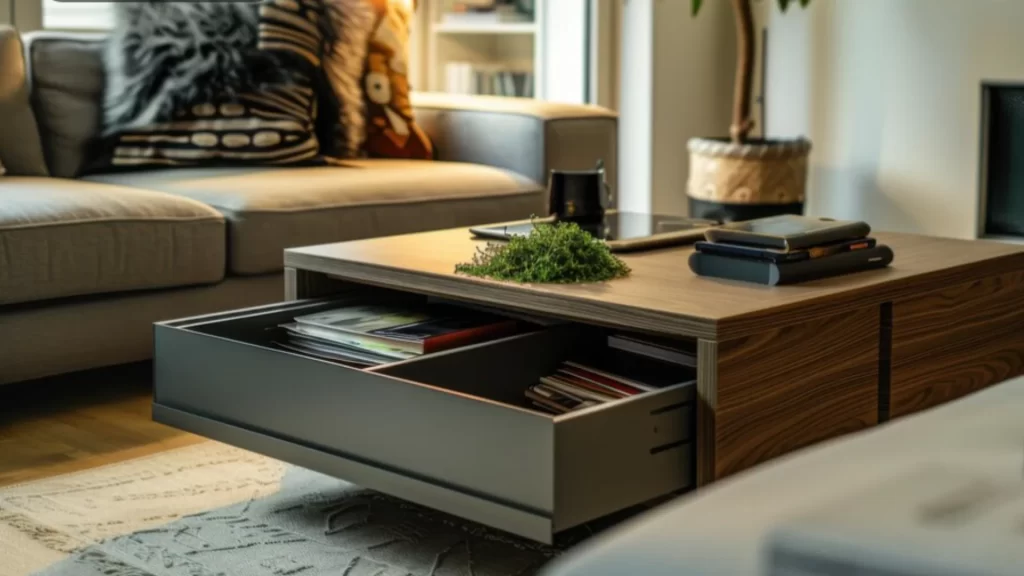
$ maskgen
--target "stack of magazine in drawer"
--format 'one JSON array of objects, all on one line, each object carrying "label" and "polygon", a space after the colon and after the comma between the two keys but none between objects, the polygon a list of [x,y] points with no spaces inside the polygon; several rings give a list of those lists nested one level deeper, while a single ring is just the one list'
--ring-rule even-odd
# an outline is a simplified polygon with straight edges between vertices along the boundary
[{"label": "stack of magazine in drawer", "polygon": [[648,340],[626,335],[612,334],[607,337],[607,348],[579,359],[564,360],[551,374],[541,377],[538,382],[526,389],[525,395],[534,407],[553,414],[562,414],[651,392],[695,379],[696,350],[678,343],[666,344],[660,341]]},{"label": "stack of magazine in drawer", "polygon": [[[492,341],[538,329],[540,325],[528,320],[510,318],[484,310],[443,303],[431,302],[419,304],[377,304],[345,305],[300,316],[275,327],[274,344],[285,350],[358,368],[367,368],[406,361],[429,354]],[[558,364],[523,381],[522,406],[556,415],[628,398],[696,380],[696,347],[683,343],[611,333],[599,328],[581,327],[582,331],[566,332],[566,351]]]},{"label": "stack of magazine in drawer", "polygon": [[282,348],[307,355],[359,367],[368,367],[408,360],[423,355],[504,337],[513,333],[518,329],[516,321],[487,313],[443,304],[413,305],[352,305],[296,317],[294,321],[280,326],[280,338],[274,342]]}]

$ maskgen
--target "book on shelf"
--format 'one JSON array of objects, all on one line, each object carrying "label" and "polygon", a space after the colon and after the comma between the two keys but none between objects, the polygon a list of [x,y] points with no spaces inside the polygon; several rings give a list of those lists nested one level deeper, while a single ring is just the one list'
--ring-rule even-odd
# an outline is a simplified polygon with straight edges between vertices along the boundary
[{"label": "book on shelf", "polygon": [[532,19],[528,14],[518,13],[490,12],[448,12],[443,15],[442,23],[459,26],[484,25],[519,24],[531,23]]},{"label": "book on shelf", "polygon": [[451,10],[446,12],[442,16],[442,22],[460,25],[470,24],[479,25],[532,22],[532,16],[528,13],[517,9],[513,4],[477,4],[460,2],[453,5]]},{"label": "book on shelf", "polygon": [[512,333],[518,325],[516,321],[495,315],[443,305],[403,306],[364,305],[343,307],[295,317],[293,322],[281,324],[282,340],[277,343],[283,348],[308,354],[316,357],[365,366],[377,365],[410,359],[421,355],[455,348],[502,337]]},{"label": "book on shelf", "polygon": [[446,77],[446,91],[450,93],[478,95],[489,95],[513,97],[534,97],[534,76],[532,72],[505,68],[500,65],[482,64],[476,64],[469,62],[448,62],[445,69]]}]

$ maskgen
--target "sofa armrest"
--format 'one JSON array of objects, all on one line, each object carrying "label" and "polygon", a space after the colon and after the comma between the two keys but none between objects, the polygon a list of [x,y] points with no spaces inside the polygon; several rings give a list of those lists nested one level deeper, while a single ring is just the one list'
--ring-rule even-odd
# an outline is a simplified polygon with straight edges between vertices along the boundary
[{"label": "sofa armrest", "polygon": [[437,159],[488,165],[514,171],[542,184],[547,183],[549,170],[581,170],[594,168],[599,159],[605,162],[608,183],[615,184],[617,171],[617,115],[608,109],[589,105],[563,104],[532,99],[414,92],[411,97],[417,121],[434,143]]}]

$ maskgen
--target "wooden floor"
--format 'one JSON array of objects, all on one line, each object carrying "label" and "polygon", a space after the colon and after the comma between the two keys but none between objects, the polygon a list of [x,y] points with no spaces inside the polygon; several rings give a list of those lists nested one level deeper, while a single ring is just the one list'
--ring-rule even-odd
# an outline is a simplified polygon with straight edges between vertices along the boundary
[{"label": "wooden floor", "polygon": [[200,438],[153,422],[150,418],[151,386],[151,364],[144,363],[25,383],[0,386],[0,486],[66,473],[137,457],[198,442]]}]

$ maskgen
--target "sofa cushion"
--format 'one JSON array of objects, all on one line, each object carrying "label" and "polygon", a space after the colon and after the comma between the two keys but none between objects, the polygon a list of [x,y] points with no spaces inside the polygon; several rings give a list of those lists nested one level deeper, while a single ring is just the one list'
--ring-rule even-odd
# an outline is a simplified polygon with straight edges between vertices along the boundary
[{"label": "sofa cushion", "polygon": [[32,91],[31,103],[34,110],[50,176],[71,177],[78,173],[83,161],[88,143],[98,132],[101,116],[100,103],[103,90],[102,34],[73,34],[49,31],[37,31],[25,35],[28,57],[29,74]]},{"label": "sofa cushion", "polygon": [[545,206],[543,191],[538,184],[513,173],[479,165],[403,160],[358,160],[345,167],[272,168],[192,168],[88,176],[93,180],[173,193],[195,199],[217,208],[229,221],[229,270],[242,275],[282,270],[284,248],[525,218],[541,213]]},{"label": "sofa cushion", "polygon": [[0,304],[130,290],[203,284],[222,280],[225,268],[225,222],[218,212],[198,202],[171,195],[102,184],[52,178],[7,176],[0,180]]}]

